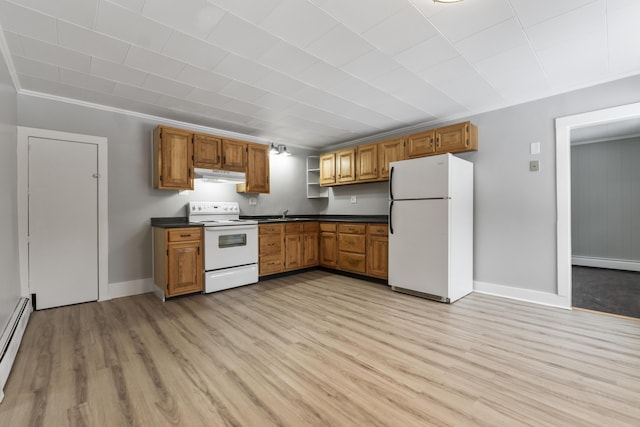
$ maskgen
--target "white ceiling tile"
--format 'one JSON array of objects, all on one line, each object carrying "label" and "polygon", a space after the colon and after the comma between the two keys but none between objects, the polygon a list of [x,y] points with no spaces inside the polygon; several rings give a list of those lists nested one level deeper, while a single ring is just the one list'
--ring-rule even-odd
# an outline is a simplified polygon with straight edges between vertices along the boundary
[{"label": "white ceiling tile", "polygon": [[468,1],[456,8],[457,5],[446,5],[451,7],[446,7],[429,18],[433,25],[448,39],[453,43],[457,42],[474,34],[515,16],[508,0],[484,0],[482,1]]},{"label": "white ceiling tile", "polygon": [[284,97],[269,93],[268,93],[263,96],[252,102],[257,105],[270,109],[277,111],[280,111],[288,109],[297,103],[291,99],[285,98]]},{"label": "white ceiling tile", "polygon": [[27,38],[23,38],[22,41],[25,57],[65,68],[75,70],[81,72],[88,73],[89,71],[91,60],[90,56],[71,50],[32,39]]},{"label": "white ceiling tile", "polygon": [[571,11],[598,0],[538,0],[534,1],[528,0],[510,0],[523,26],[527,28],[547,20]]},{"label": "white ceiling tile", "polygon": [[153,104],[158,98],[160,94],[152,91],[143,89],[139,87],[132,86],[121,83],[117,83],[113,89],[113,95],[133,100],[135,101],[148,103]]},{"label": "white ceiling tile", "polygon": [[143,7],[142,12],[144,16],[186,33],[202,39],[206,38],[225,13],[223,10],[209,3],[205,0],[146,0]]},{"label": "white ceiling tile", "polygon": [[209,2],[215,4],[221,8],[231,12],[239,17],[255,24],[259,24],[266,16],[270,14],[273,10],[282,0],[241,1],[235,0],[209,0]]},{"label": "white ceiling tile", "polygon": [[230,14],[226,14],[215,27],[210,34],[207,39],[211,43],[241,56],[249,58],[255,58],[278,43],[279,39],[260,28],[255,26],[244,20]]},{"label": "white ceiling tile", "polygon": [[58,41],[59,45],[85,54],[107,60],[113,62],[122,63],[126,56],[130,45],[124,42],[115,39],[89,30],[79,26],[61,21],[58,21]]},{"label": "white ceiling tile", "polygon": [[302,50],[283,41],[277,44],[264,52],[264,54],[258,57],[260,63],[268,67],[288,75],[295,75],[318,61],[318,59]]},{"label": "white ceiling tile", "polygon": [[264,19],[260,25],[265,29],[275,35],[298,47],[303,47],[325,34],[335,26],[337,22],[324,12],[312,4],[306,1],[294,0],[283,0],[281,4],[277,7]]},{"label": "white ceiling tile", "polygon": [[291,98],[292,98],[304,104],[311,105],[326,111],[330,111],[336,114],[342,114],[347,111],[349,111],[354,104],[338,97],[316,88],[306,87],[301,90],[291,94]]},{"label": "white ceiling tile", "polygon": [[100,1],[96,23],[96,30],[103,33],[135,45],[158,52],[161,51],[173,31],[170,27],[155,22],[129,10],[105,1]]},{"label": "white ceiling tile", "polygon": [[374,1],[368,0],[325,0],[316,4],[337,20],[342,23],[353,31],[359,34],[367,30],[391,16],[395,14],[403,8],[407,6],[406,0],[378,0]]},{"label": "white ceiling tile", "polygon": [[205,105],[222,108],[225,104],[229,103],[233,99],[215,92],[204,90],[205,89],[196,88],[185,98],[186,100],[198,103]]},{"label": "white ceiling tile", "polygon": [[125,60],[124,64],[130,67],[140,70],[175,79],[185,66],[185,64],[160,54],[144,49],[135,46],[131,46]]},{"label": "white ceiling tile", "polygon": [[605,7],[604,3],[597,1],[580,8],[553,18],[531,27],[526,30],[528,36],[531,43],[536,50],[546,49],[569,40],[585,36],[599,31],[604,35],[606,30]]},{"label": "white ceiling tile", "polygon": [[203,70],[199,68],[187,65],[176,78],[177,80],[189,85],[210,91],[217,91],[232,81],[231,79],[215,73]]},{"label": "white ceiling tile", "polygon": [[84,99],[85,101],[101,105],[111,106],[116,108],[120,108],[128,110],[133,110],[132,107],[133,102],[132,100],[120,97],[111,94],[96,92],[97,91],[86,90]]},{"label": "white ceiling tile", "polygon": [[591,80],[596,81],[600,80],[607,74],[608,65],[606,40],[597,33],[580,37],[555,46],[551,48],[538,51],[537,54],[541,64],[546,73],[553,88],[560,87],[573,88],[581,85]]},{"label": "white ceiling tile", "polygon": [[12,3],[21,5],[28,8],[57,18],[69,22],[89,28],[93,27],[98,1],[99,0],[57,0],[53,1],[39,0],[8,0]]},{"label": "white ceiling tile", "polygon": [[305,87],[305,84],[300,81],[276,71],[271,71],[260,77],[260,79],[255,82],[255,86],[271,93],[287,96]]},{"label": "white ceiling tile", "polygon": [[59,71],[60,77],[60,82],[64,84],[77,86],[94,91],[107,93],[111,93],[116,84],[116,82],[87,74],[61,68]]},{"label": "white ceiling tile", "polygon": [[[437,34],[436,30],[424,16],[413,7],[408,6],[393,15],[362,34],[362,37],[385,54],[392,55],[399,53],[419,44]],[[392,38],[389,34],[395,34]]]},{"label": "white ceiling tile", "polygon": [[536,99],[549,92],[551,88],[541,67],[535,55],[529,46],[519,46],[476,63],[475,67],[494,88],[506,99],[513,102],[520,102],[526,99]]},{"label": "white ceiling tile", "polygon": [[81,88],[64,84],[50,80],[46,80],[24,75],[18,75],[23,89],[50,94],[73,99],[83,99],[85,94],[85,90]]},{"label": "white ceiling tile", "polygon": [[374,50],[356,59],[341,67],[342,70],[365,81],[370,81],[388,73],[399,67],[399,65],[390,59],[390,57],[376,50]]},{"label": "white ceiling tile", "polygon": [[140,13],[145,0],[107,0],[133,12]]},{"label": "white ceiling tile", "polygon": [[617,7],[612,10],[610,3],[608,6],[608,33],[609,51],[610,71],[615,74],[622,73],[627,73],[640,67],[640,29],[637,17],[640,16],[640,2],[633,0],[633,3],[616,5]]},{"label": "white ceiling tile", "polygon": [[22,38],[24,37],[9,31],[4,31],[5,40],[6,40],[9,51],[13,55],[24,56],[24,50],[22,46]]},{"label": "white ceiling tile", "polygon": [[214,69],[215,72],[223,75],[231,79],[237,80],[249,84],[253,84],[260,79],[263,75],[267,74],[270,70],[261,65],[244,58],[238,56],[234,54],[228,54]]},{"label": "white ceiling tile", "polygon": [[528,44],[528,41],[521,27],[516,18],[512,18],[495,25],[458,42],[454,45],[459,51],[469,62],[474,63],[495,55],[501,52],[506,51],[518,46]]},{"label": "white ceiling tile", "polygon": [[[261,109],[261,107],[250,103],[235,99],[231,99],[230,101],[225,104],[223,108],[228,111],[241,115],[246,116],[250,116]],[[249,120],[249,118],[244,117],[236,119],[238,121],[244,122]]]},{"label": "white ceiling tile", "polygon": [[398,54],[393,58],[410,71],[419,72],[459,56],[459,53],[455,47],[440,35],[437,35],[405,51]]},{"label": "white ceiling tile", "polygon": [[504,100],[492,86],[486,82],[482,76],[475,72],[458,79],[452,79],[445,83],[438,85],[438,90],[442,91],[445,95],[472,111],[475,110],[483,110],[498,107],[504,105]]},{"label": "white ceiling tile", "polygon": [[194,88],[194,87],[172,80],[161,77],[156,75],[150,74],[145,81],[142,87],[151,91],[176,97],[186,97]]},{"label": "white ceiling tile", "polygon": [[267,92],[257,87],[245,84],[240,82],[232,81],[218,92],[222,94],[236,99],[247,102],[252,102],[261,97],[268,93]]},{"label": "white ceiling tile", "polygon": [[4,31],[9,31],[27,37],[53,44],[57,43],[57,37],[56,22],[55,18],[37,12],[8,2],[0,2],[0,25]]},{"label": "white ceiling tile", "polygon": [[474,72],[473,68],[464,57],[460,56],[456,57],[432,67],[431,67],[416,74],[425,80],[436,86],[451,80],[460,78],[461,76],[470,75]]},{"label": "white ceiling tile", "polygon": [[185,63],[209,70],[215,67],[228,53],[224,50],[201,40],[180,32],[174,31],[162,50],[163,55],[176,59]]},{"label": "white ceiling tile", "polygon": [[17,73],[20,74],[46,80],[59,81],[59,68],[56,66],[14,55],[12,59]]},{"label": "white ceiling tile", "polygon": [[328,63],[334,66],[339,67],[358,58],[367,53],[373,50],[373,47],[361,37],[344,26],[340,24],[312,43],[307,47],[307,51]]},{"label": "white ceiling tile", "polygon": [[301,72],[295,77],[305,83],[311,86],[323,89],[328,89],[335,85],[339,80],[352,77],[348,75],[348,74],[341,70],[333,67],[323,61],[319,61]]},{"label": "white ceiling tile", "polygon": [[143,84],[147,77],[147,73],[130,68],[121,64],[114,63],[95,58],[93,58],[91,62],[90,74],[107,79],[134,86],[139,86]]}]

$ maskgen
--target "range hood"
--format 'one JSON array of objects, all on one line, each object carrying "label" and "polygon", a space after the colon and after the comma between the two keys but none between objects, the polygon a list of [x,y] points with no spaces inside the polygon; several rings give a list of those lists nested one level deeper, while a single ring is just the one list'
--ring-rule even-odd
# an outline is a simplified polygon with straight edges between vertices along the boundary
[{"label": "range hood", "polygon": [[245,173],[241,172],[228,171],[224,170],[215,170],[200,168],[194,168],[194,179],[201,179],[205,182],[228,183],[234,183],[234,184],[246,182],[246,177]]}]

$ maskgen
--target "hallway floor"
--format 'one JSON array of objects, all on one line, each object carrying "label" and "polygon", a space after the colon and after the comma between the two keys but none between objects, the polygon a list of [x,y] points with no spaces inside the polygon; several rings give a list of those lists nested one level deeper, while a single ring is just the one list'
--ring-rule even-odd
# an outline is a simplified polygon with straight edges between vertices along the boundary
[{"label": "hallway floor", "polygon": [[572,297],[572,303],[574,307],[633,317],[640,318],[640,272],[616,270],[590,267],[572,266],[572,273],[573,288]]}]

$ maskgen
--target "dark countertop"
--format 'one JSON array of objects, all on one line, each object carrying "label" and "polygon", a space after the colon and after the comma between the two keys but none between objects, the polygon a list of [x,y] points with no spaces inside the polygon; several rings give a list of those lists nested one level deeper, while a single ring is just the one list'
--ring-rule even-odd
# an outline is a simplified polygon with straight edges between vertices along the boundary
[{"label": "dark countertop", "polygon": [[187,217],[161,217],[157,218],[151,218],[151,226],[155,227],[164,228],[176,228],[197,227],[201,227],[204,225],[197,223],[189,223]]},{"label": "dark countertop", "polygon": [[[271,215],[273,216],[241,216],[242,219],[256,220],[259,224],[272,223],[282,223],[306,221],[337,222],[366,223],[371,223],[388,224],[388,215],[291,215],[284,219]],[[165,228],[203,227],[201,223],[189,223],[187,217],[160,217],[158,218],[151,218],[151,226],[156,227]]]}]

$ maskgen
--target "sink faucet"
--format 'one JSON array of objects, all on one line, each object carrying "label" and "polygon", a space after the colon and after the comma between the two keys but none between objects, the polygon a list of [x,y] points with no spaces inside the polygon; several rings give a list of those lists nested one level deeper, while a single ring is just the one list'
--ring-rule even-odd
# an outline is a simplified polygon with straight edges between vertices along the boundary
[{"label": "sink faucet", "polygon": [[282,214],[282,219],[286,219],[286,216],[289,210],[287,209],[285,209]]}]

